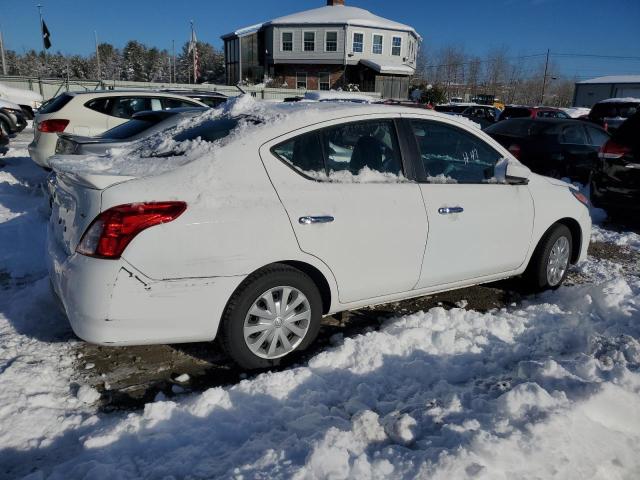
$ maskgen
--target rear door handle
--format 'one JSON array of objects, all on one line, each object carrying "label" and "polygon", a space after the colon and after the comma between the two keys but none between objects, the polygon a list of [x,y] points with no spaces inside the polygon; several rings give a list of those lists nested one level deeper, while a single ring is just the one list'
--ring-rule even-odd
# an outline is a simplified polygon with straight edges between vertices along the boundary
[{"label": "rear door handle", "polygon": [[334,221],[334,217],[332,216],[304,216],[299,218],[299,223],[307,225],[310,224],[326,223],[330,223]]},{"label": "rear door handle", "polygon": [[465,210],[461,207],[457,206],[458,207],[442,207],[438,209],[438,213],[442,215],[452,214],[457,213],[461,213]]}]

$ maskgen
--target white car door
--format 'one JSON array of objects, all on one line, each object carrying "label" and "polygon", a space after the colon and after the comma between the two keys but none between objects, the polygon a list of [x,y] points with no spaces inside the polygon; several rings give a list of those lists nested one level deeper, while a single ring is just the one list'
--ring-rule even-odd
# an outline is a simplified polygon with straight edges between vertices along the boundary
[{"label": "white car door", "polygon": [[405,179],[395,122],[391,117],[365,121],[351,121],[312,131],[306,130],[264,145],[260,151],[268,173],[286,210],[301,249],[323,261],[332,271],[337,282],[340,302],[347,303],[411,290],[419,278],[428,228],[419,184]]},{"label": "white car door", "polygon": [[469,129],[441,121],[410,118],[411,128],[417,143],[424,175],[420,186],[427,211],[429,226],[429,233],[421,276],[416,288],[433,287],[512,271],[522,265],[529,250],[534,218],[534,204],[527,185],[517,185],[495,182],[495,166],[503,156],[496,149]]}]

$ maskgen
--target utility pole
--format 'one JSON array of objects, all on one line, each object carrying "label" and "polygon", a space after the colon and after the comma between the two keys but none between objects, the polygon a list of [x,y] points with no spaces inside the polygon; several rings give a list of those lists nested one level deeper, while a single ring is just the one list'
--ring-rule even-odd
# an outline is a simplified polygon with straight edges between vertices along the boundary
[{"label": "utility pole", "polygon": [[5,76],[7,75],[7,71],[5,55],[3,39],[1,30],[0,32],[0,55],[2,63],[2,67],[3,75]]},{"label": "utility pole", "polygon": [[99,52],[97,31],[95,29],[94,31],[95,41],[96,57],[97,67],[98,81],[101,82],[101,65]]},{"label": "utility pole", "polygon": [[548,75],[547,73],[548,71],[549,58],[550,54],[550,49],[547,50],[546,59],[544,73],[542,88],[540,103],[540,105],[544,105],[544,98],[546,86],[546,83]]}]

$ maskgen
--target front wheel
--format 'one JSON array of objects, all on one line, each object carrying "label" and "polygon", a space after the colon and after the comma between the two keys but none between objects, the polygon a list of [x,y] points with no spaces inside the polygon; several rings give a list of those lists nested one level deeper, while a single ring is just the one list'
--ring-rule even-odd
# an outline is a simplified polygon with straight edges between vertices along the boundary
[{"label": "front wheel", "polygon": [[316,337],[319,329],[322,313],[322,301],[318,289],[310,277],[301,271],[286,265],[274,265],[249,276],[231,297],[223,315],[220,334],[222,346],[233,360],[242,367],[246,369],[268,368],[277,364],[279,360],[297,351],[304,350]]},{"label": "front wheel", "polygon": [[545,234],[541,240],[535,252],[525,273],[525,277],[530,285],[534,290],[539,291],[558,288],[567,276],[573,247],[573,240],[570,230],[564,225],[558,224]]}]

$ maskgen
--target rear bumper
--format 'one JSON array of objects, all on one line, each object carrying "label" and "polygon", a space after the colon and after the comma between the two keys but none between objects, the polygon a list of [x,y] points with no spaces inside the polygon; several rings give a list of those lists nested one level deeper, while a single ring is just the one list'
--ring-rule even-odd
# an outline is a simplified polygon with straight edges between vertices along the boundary
[{"label": "rear bumper", "polygon": [[[594,206],[610,211],[609,213],[622,212],[640,212],[640,190],[635,191],[630,188],[625,189],[618,188],[619,191],[602,187],[598,182],[591,182],[591,200]],[[619,190],[625,190],[624,192]]]},{"label": "rear bumper", "polygon": [[58,137],[56,133],[40,133],[37,138],[35,136],[33,141],[28,146],[29,155],[36,164],[44,168],[50,168],[48,158],[54,155]]},{"label": "rear bumper", "polygon": [[134,345],[176,343],[214,340],[221,317],[229,297],[245,277],[224,277],[157,281],[148,278],[124,260],[102,260],[75,254],[68,256],[49,235],[48,248],[48,264],[51,283],[64,308],[72,328],[76,335],[88,342],[105,345]]}]

